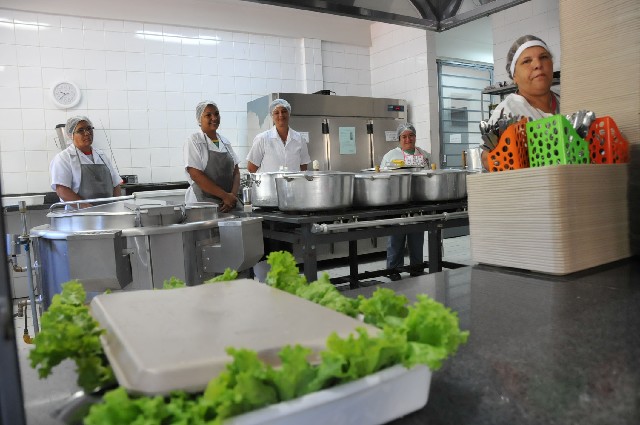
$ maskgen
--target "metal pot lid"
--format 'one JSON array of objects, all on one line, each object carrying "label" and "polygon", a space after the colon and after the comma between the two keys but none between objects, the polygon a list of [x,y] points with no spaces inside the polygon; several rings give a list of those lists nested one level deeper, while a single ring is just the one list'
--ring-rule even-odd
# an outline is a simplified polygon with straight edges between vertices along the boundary
[{"label": "metal pot lid", "polygon": [[389,172],[381,171],[379,172],[363,172],[355,174],[355,178],[362,179],[389,179],[395,176],[406,176],[412,174],[409,172]]}]

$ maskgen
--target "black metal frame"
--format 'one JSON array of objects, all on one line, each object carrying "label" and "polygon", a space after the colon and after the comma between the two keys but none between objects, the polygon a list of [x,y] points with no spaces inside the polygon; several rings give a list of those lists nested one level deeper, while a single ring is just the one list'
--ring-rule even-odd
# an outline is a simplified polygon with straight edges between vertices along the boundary
[{"label": "black metal frame", "polygon": [[[428,232],[428,251],[429,261],[424,263],[430,273],[441,271],[443,266],[441,241],[442,229],[468,225],[468,218],[441,219],[430,221],[415,222],[399,225],[384,225],[373,227],[354,228],[338,232],[316,233],[312,231],[314,224],[361,221],[393,218],[417,214],[435,214],[466,210],[467,202],[461,201],[380,209],[354,210],[343,213],[291,214],[278,211],[268,211],[256,210],[253,215],[263,217],[263,236],[267,239],[301,245],[303,250],[302,263],[303,272],[309,282],[316,280],[318,274],[317,245],[348,241],[349,245],[349,264],[350,272],[348,279],[351,288],[357,288],[361,279],[387,275],[399,271],[394,269],[386,269],[374,272],[358,273],[357,241],[363,239],[424,231]],[[343,282],[347,277],[332,278],[333,283]],[[446,263],[449,268],[462,266],[454,263]],[[269,252],[265,246],[265,255]]]}]

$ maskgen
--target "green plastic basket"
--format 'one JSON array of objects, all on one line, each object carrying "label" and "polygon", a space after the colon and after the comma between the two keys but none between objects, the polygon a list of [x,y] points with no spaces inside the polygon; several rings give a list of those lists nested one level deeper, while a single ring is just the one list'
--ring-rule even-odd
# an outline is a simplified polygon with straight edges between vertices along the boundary
[{"label": "green plastic basket", "polygon": [[560,114],[530,122],[526,124],[527,139],[530,167],[538,167],[551,165],[572,164],[589,164],[589,146],[587,142],[578,135],[573,127],[567,119]]}]

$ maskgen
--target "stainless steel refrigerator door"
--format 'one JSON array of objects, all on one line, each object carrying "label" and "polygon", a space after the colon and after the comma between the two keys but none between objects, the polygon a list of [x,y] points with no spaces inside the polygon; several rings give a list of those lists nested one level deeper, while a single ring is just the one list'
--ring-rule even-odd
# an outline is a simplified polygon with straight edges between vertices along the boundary
[{"label": "stainless steel refrigerator door", "polygon": [[336,171],[356,172],[373,166],[371,156],[372,150],[370,144],[370,138],[367,132],[367,124],[369,120],[362,118],[338,117],[329,117],[327,119],[329,126],[329,157],[330,169]]},{"label": "stainless steel refrigerator door", "polygon": [[[322,123],[323,119],[320,117],[294,116],[292,115],[289,122],[290,128],[291,128],[301,133],[302,137],[308,141],[308,149],[311,161],[318,160],[320,170],[328,170],[328,166],[326,156],[326,145],[324,136],[322,133]],[[312,170],[312,166],[310,163],[308,169]]]},{"label": "stainless steel refrigerator door", "polygon": [[372,166],[380,165],[384,155],[391,150],[399,146],[399,143],[396,136],[396,131],[399,125],[405,122],[405,120],[388,119],[371,119],[373,130],[372,139],[374,164]]}]

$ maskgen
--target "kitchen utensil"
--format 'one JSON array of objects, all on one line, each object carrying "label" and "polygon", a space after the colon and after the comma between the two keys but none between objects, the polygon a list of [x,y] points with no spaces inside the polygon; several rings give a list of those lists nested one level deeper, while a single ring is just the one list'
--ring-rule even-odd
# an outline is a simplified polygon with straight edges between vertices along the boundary
[{"label": "kitchen utensil", "polygon": [[483,171],[482,158],[482,147],[475,147],[469,149],[467,156],[467,169],[470,171],[480,172]]},{"label": "kitchen utensil", "polygon": [[354,173],[325,171],[313,172],[293,173],[276,177],[278,204],[280,210],[287,211],[318,211],[351,207],[353,203],[353,193]]},{"label": "kitchen utensil", "polygon": [[251,187],[251,198],[254,206],[259,207],[278,208],[278,196],[275,178],[291,173],[287,172],[267,172],[265,173],[257,173],[251,175],[252,182]]},{"label": "kitchen utensil", "polygon": [[466,195],[466,179],[467,171],[463,170],[447,169],[435,170],[424,171],[412,174],[411,183],[412,200],[417,202],[436,201],[443,201],[464,198]]},{"label": "kitchen utensil", "polygon": [[372,172],[355,174],[354,181],[354,187],[353,204],[357,206],[376,206],[395,205],[409,202],[411,197],[411,173],[407,172],[393,171],[395,172]]}]

